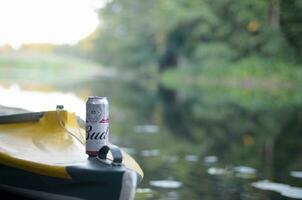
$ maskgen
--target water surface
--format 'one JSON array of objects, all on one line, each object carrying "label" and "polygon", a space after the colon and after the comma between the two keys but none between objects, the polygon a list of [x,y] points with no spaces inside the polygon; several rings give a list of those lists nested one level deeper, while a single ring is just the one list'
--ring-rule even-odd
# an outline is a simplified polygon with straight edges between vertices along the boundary
[{"label": "water surface", "polygon": [[[216,91],[197,89],[192,87],[184,89],[172,89],[153,81],[122,79],[117,76],[111,78],[97,77],[70,83],[50,84],[51,91],[71,92],[68,97],[72,99],[76,95],[84,100],[89,95],[108,96],[110,104],[111,123],[110,127],[111,141],[122,147],[132,155],[141,166],[145,174],[145,178],[138,188],[136,199],[214,199],[297,199],[302,198],[301,192],[302,188],[301,174],[302,168],[302,124],[301,105],[289,102],[276,106],[260,98],[256,105],[248,106],[243,103],[244,98],[231,101],[224,100],[224,96],[228,94],[228,90]],[[64,104],[63,97],[51,100],[53,96],[45,96],[54,103]],[[38,101],[48,102],[42,99],[35,101],[32,106],[36,109],[40,109]],[[73,110],[71,105],[65,105],[69,108]]]}]

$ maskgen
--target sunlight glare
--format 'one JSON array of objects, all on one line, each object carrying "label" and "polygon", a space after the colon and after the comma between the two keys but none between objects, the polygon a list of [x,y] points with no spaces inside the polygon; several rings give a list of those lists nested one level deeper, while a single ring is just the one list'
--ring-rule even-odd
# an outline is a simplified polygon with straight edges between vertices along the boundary
[{"label": "sunlight glare", "polygon": [[24,43],[42,43],[65,44],[74,44],[94,31],[99,23],[97,14],[95,11],[95,1],[89,0],[0,0],[0,45],[9,44],[15,47],[17,47]]}]

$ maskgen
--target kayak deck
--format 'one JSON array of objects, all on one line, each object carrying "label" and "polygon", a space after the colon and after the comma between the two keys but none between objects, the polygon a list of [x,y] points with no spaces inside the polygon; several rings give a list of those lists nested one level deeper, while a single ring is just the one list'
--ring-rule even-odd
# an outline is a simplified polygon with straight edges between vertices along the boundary
[{"label": "kayak deck", "polygon": [[[62,110],[45,112],[35,118],[24,122],[16,122],[5,124],[0,124],[0,164],[47,176],[68,179],[72,179],[73,178],[68,171],[67,168],[71,166],[84,166],[88,161],[88,157],[85,152],[85,146],[82,144],[85,140],[85,130],[78,124],[76,114]],[[141,169],[134,159],[124,152],[122,152],[123,156],[123,164],[129,169],[133,170],[143,178],[143,173]]]}]

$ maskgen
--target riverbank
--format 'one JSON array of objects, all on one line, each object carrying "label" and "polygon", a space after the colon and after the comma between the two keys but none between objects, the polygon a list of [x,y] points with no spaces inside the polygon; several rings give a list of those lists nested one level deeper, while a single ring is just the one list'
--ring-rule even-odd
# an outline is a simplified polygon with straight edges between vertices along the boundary
[{"label": "riverbank", "polygon": [[225,101],[235,102],[246,106],[254,108],[260,105],[268,105],[281,106],[289,104],[300,104],[302,101],[301,89],[302,81],[302,67],[292,63],[287,63],[283,61],[276,61],[252,58],[233,63],[233,64],[214,66],[207,66],[195,68],[194,67],[186,68],[181,68],[170,70],[164,73],[161,80],[164,85],[173,90],[176,90],[185,93],[195,93],[197,92],[206,94],[202,97],[206,100],[214,102],[219,102],[222,98]]},{"label": "riverbank", "polygon": [[38,82],[40,86],[42,84],[61,84],[72,83],[91,78],[98,76],[106,76],[114,74],[113,70],[105,68],[96,63],[86,60],[61,55],[53,54],[32,53],[28,52],[13,52],[11,53],[2,53],[0,56],[0,81],[7,84],[14,83],[28,84],[29,85]]}]

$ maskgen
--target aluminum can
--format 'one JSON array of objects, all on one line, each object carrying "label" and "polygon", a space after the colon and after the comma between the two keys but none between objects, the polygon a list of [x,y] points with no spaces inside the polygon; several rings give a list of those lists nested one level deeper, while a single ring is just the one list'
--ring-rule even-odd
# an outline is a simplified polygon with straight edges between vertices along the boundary
[{"label": "aluminum can", "polygon": [[86,104],[86,153],[90,156],[97,156],[98,151],[103,147],[103,146],[108,145],[109,133],[109,103],[106,97],[90,96],[87,101]]}]

